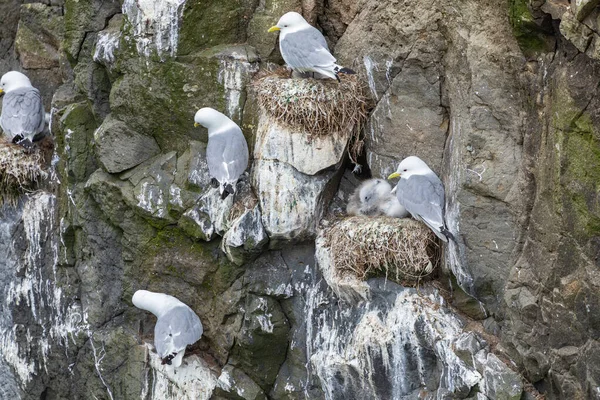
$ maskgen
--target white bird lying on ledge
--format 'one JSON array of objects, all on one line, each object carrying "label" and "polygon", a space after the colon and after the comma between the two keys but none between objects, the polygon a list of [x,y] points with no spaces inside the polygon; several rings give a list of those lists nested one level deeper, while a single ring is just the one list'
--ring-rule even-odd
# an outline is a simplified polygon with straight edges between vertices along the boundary
[{"label": "white bird lying on ledge", "polygon": [[162,364],[172,365],[174,367],[180,367],[187,346],[192,344],[199,340],[203,332],[203,328],[199,318],[190,307],[180,301],[175,297],[161,293],[157,293],[144,290],[137,290],[132,297],[132,302],[136,307],[150,312],[157,317],[157,321],[154,331],[154,345],[159,356],[162,360]]}]

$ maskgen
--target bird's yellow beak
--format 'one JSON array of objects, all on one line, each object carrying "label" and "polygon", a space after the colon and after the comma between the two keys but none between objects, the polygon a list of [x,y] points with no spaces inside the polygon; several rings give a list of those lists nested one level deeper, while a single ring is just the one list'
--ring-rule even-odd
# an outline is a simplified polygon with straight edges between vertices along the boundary
[{"label": "bird's yellow beak", "polygon": [[277,26],[272,26],[272,27],[268,29],[268,31],[269,33],[277,31],[280,31],[280,28]]},{"label": "bird's yellow beak", "polygon": [[392,179],[397,178],[401,176],[401,174],[397,172],[395,172],[390,175],[389,175],[387,179]]},{"label": "bird's yellow beak", "polygon": [[4,93],[4,92],[1,88],[0,90],[0,95],[3,95]]},{"label": "bird's yellow beak", "polygon": [[196,122],[194,123],[194,127],[196,127],[200,126],[200,124]]}]

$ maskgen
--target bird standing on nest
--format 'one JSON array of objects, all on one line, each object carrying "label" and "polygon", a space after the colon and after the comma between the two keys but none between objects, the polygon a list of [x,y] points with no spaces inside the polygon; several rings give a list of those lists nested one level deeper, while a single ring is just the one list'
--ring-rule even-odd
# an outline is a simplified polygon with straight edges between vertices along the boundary
[{"label": "bird standing on nest", "polygon": [[33,87],[28,77],[20,72],[14,71],[10,71],[3,75],[0,81],[0,94],[4,93],[2,105],[2,113],[0,116],[0,126],[9,140],[13,143],[18,144],[28,149],[32,147],[33,141],[35,136],[43,131],[45,126],[45,114],[42,99],[39,90]]},{"label": "bird standing on nest", "polygon": [[338,74],[340,73],[354,74],[355,72],[347,68],[344,68],[336,64],[336,59],[330,52],[326,41],[321,32],[312,26],[297,12],[288,12],[281,17],[277,24],[269,29],[268,32],[281,31],[279,41],[281,54],[288,66],[294,70],[302,74],[307,73],[317,73],[328,77],[340,81]]},{"label": "bird standing on nest", "polygon": [[443,185],[438,176],[428,167],[426,163],[416,156],[410,156],[401,161],[396,172],[390,175],[388,179],[401,177],[395,189],[398,200],[414,218],[426,224],[442,241],[446,242],[450,239],[454,240],[454,236],[448,230],[444,221],[444,215],[445,193]]}]

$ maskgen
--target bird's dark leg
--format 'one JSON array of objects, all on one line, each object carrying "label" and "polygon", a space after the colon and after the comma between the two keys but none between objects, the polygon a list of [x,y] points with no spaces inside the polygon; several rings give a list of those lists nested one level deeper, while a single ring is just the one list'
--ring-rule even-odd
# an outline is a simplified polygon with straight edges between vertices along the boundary
[{"label": "bird's dark leg", "polygon": [[175,352],[170,354],[161,360],[161,364],[163,365],[168,364],[166,365],[170,365],[172,364],[172,360],[176,357],[177,353],[176,354]]}]

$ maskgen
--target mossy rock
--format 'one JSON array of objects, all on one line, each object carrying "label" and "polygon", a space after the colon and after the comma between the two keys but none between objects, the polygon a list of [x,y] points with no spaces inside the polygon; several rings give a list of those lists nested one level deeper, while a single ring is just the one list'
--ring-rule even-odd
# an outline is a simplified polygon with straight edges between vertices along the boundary
[{"label": "mossy rock", "polygon": [[515,38],[524,54],[528,56],[533,56],[541,52],[553,51],[554,40],[550,35],[546,35],[535,19],[530,8],[530,0],[510,0],[509,5],[509,17]]},{"label": "mossy rock", "polygon": [[94,131],[99,126],[93,114],[91,108],[87,102],[81,102],[69,105],[62,113],[59,123],[59,128],[56,138],[58,151],[62,153],[60,162],[65,164],[64,165],[70,183],[84,182],[97,168],[91,149]]},{"label": "mossy rock", "polygon": [[[193,119],[195,112],[200,108],[207,106],[224,111],[226,107],[226,96],[224,84],[220,80],[220,75],[223,68],[223,60],[231,58],[236,51],[243,58],[253,53],[244,46],[225,47],[214,48],[183,58],[158,63],[141,61],[136,65],[129,63],[127,73],[113,84],[110,99],[111,109],[114,117],[127,122],[129,126],[139,133],[154,137],[163,152],[175,150],[182,154],[187,148],[190,140],[206,140],[206,132],[202,129],[195,129]],[[240,60],[242,62],[255,62],[255,58],[250,56],[248,61]]]},{"label": "mossy rock", "polygon": [[215,46],[246,42],[246,29],[253,11],[259,3],[255,0],[230,0],[228,1],[188,1],[185,6],[179,32],[178,55],[186,55]]},{"label": "mossy rock", "polygon": [[19,23],[17,34],[15,40],[15,47],[22,65],[25,69],[51,69],[59,66],[59,48],[64,35],[64,25],[61,7],[54,7],[39,3],[25,4],[21,6]]}]

